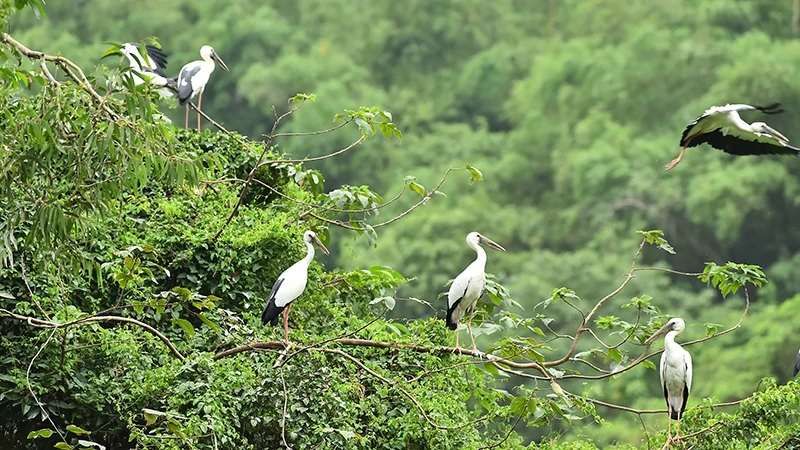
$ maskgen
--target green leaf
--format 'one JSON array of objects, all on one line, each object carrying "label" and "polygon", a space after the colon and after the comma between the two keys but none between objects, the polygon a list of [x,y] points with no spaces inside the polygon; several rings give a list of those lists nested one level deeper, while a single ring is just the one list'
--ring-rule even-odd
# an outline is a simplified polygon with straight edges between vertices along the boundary
[{"label": "green leaf", "polygon": [[466,164],[466,169],[470,172],[471,176],[469,182],[471,183],[475,181],[483,181],[483,177],[482,172],[469,163],[467,166]]},{"label": "green leaf", "polygon": [[145,418],[146,422],[146,426],[150,426],[157,422],[158,418],[161,417],[166,416],[166,413],[160,411],[154,410],[147,408],[143,408],[143,414]]},{"label": "green leaf", "polygon": [[0,292],[0,297],[2,298],[11,299],[15,299],[15,298],[12,294],[5,292]]},{"label": "green leaf", "polygon": [[54,432],[50,429],[46,428],[45,429],[35,430],[37,431],[32,431],[27,435],[27,439],[33,439],[41,437],[46,439],[52,436]]},{"label": "green leaf", "polygon": [[91,433],[90,432],[79,427],[71,424],[66,426],[67,431],[79,435],[88,435]]},{"label": "green leaf", "polygon": [[57,443],[53,446],[57,449],[67,450],[71,450],[74,448],[73,447],[66,443],[62,441]]},{"label": "green leaf", "polygon": [[420,184],[416,182],[410,182],[409,184],[409,188],[413,191],[419,194],[420,196],[425,197],[426,192],[425,191],[424,187]]},{"label": "green leaf", "polygon": [[194,335],[195,331],[193,325],[187,320],[179,318],[172,318],[172,325],[177,325],[185,331],[187,338],[192,339]]},{"label": "green leaf", "polygon": [[643,362],[642,360],[642,365],[646,368],[654,370],[657,370],[657,368],[655,364],[648,360],[644,360]]}]

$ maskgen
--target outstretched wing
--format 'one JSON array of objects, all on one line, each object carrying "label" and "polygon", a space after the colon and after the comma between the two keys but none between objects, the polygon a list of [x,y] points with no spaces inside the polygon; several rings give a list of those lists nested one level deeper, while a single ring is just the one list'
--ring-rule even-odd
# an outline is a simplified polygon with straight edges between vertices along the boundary
[{"label": "outstretched wing", "polygon": [[730,127],[725,129],[718,129],[715,131],[701,135],[694,139],[691,146],[705,142],[715,148],[734,155],[796,155],[800,154],[800,149],[792,146],[778,138],[769,134],[761,133],[754,133],[746,132],[734,127]]}]

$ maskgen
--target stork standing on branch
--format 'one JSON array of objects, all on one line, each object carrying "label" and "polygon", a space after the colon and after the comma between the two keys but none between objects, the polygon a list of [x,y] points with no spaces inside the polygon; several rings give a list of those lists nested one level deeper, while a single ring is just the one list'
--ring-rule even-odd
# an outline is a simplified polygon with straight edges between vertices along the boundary
[{"label": "stork standing on branch", "polygon": [[[178,96],[180,105],[186,107],[185,128],[188,128],[189,105],[187,103],[196,96],[198,96],[197,110],[201,112],[202,96],[203,92],[211,74],[215,69],[215,62],[219,64],[222,69],[229,71],[226,65],[211,46],[205,45],[200,50],[201,60],[197,60],[184,65],[179,74],[178,79]],[[201,117],[198,111],[197,118],[197,130],[200,131],[201,127]]]},{"label": "stork standing on branch", "polygon": [[165,97],[174,97],[178,91],[177,82],[177,77],[168,78],[165,72],[167,64],[167,55],[160,49],[152,45],[145,45],[145,50],[143,53],[139,44],[133,43],[126,43],[120,48],[120,52],[126,56],[129,62],[131,71],[135,72],[132,77],[135,87],[147,82],[156,88],[156,92]]},{"label": "stork standing on branch", "polygon": [[757,110],[765,114],[777,114],[783,112],[778,102],[765,107],[742,104],[727,104],[723,106],[713,106],[702,115],[690,122],[684,131],[680,143],[682,148],[678,156],[664,167],[668,170],[673,169],[681,160],[687,147],[696,147],[703,143],[707,143],[713,147],[733,155],[768,155],[772,154],[787,155],[800,155],[800,149],[789,145],[788,139],[783,135],[763,122],[755,122],[749,124],[740,118],[738,111]]},{"label": "stork standing on branch", "polygon": [[503,247],[477,232],[470,232],[466,238],[466,242],[477,254],[477,258],[462,272],[455,278],[450,287],[448,294],[448,308],[446,316],[446,323],[449,329],[456,331],[456,348],[458,348],[458,330],[459,324],[465,313],[469,310],[467,326],[473,345],[473,350],[478,350],[471,329],[471,321],[477,302],[485,292],[486,278],[485,273],[486,253],[480,244],[484,244],[498,251],[506,251]]},{"label": "stork standing on branch", "polygon": [[262,313],[262,325],[270,323],[275,327],[278,323],[278,316],[283,312],[283,323],[285,338],[285,343],[288,347],[288,315],[291,302],[297,298],[304,292],[307,282],[309,265],[315,256],[314,245],[318,246],[324,254],[329,255],[329,252],[314,232],[309,230],[304,233],[303,239],[307,249],[307,255],[284,271],[278,278],[272,287],[268,301]]},{"label": "stork standing on branch", "polygon": [[685,322],[679,318],[672,318],[667,323],[644,343],[648,347],[660,336],[666,334],[664,341],[664,350],[660,362],[660,381],[669,412],[667,443],[671,441],[671,420],[678,420],[675,438],[678,438],[680,422],[687,403],[692,383],[692,359],[690,354],[675,341],[675,337],[685,329]]}]

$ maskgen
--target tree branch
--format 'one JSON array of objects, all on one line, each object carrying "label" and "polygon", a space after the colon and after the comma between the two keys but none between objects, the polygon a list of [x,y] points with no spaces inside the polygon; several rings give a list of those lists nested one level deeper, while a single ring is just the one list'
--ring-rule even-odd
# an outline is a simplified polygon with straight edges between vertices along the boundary
[{"label": "tree branch", "polygon": [[151,326],[135,319],[118,316],[91,316],[64,323],[58,323],[33,317],[25,316],[14,313],[5,309],[0,309],[0,317],[6,316],[16,320],[23,321],[34,327],[59,329],[86,323],[112,321],[130,323],[139,326],[152,334],[162,341],[169,349],[181,362],[186,359],[177,349],[166,336]]}]

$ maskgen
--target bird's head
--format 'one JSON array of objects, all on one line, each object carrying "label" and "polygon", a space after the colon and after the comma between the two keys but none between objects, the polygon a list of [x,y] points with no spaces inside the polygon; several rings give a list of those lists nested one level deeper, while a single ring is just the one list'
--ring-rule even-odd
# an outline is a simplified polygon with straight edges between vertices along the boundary
[{"label": "bird's head", "polygon": [[780,141],[784,142],[788,142],[788,139],[778,131],[772,128],[763,122],[755,122],[751,124],[751,128],[755,131],[759,133],[768,135],[773,137]]},{"label": "bird's head", "polygon": [[487,245],[489,247],[499,251],[505,251],[505,249],[497,243],[486,237],[477,232],[470,232],[467,236],[466,240],[468,244],[474,245],[483,244]]},{"label": "bird's head", "polygon": [[120,52],[126,55],[129,55],[134,54],[138,52],[138,48],[137,44],[131,43],[124,43],[120,49]]},{"label": "bird's head", "polygon": [[309,230],[304,233],[304,241],[310,244],[316,245],[321,251],[327,255],[330,255],[329,251],[317,236],[315,232]]},{"label": "bird's head", "polygon": [[645,345],[649,346],[659,337],[669,332],[674,331],[676,334],[679,333],[685,329],[685,322],[680,318],[672,318],[657,331],[649,338],[645,341]]},{"label": "bird's head", "polygon": [[200,53],[202,58],[207,61],[214,61],[219,64],[222,69],[229,71],[228,67],[216,53],[212,47],[208,45],[205,45],[201,48]]}]

